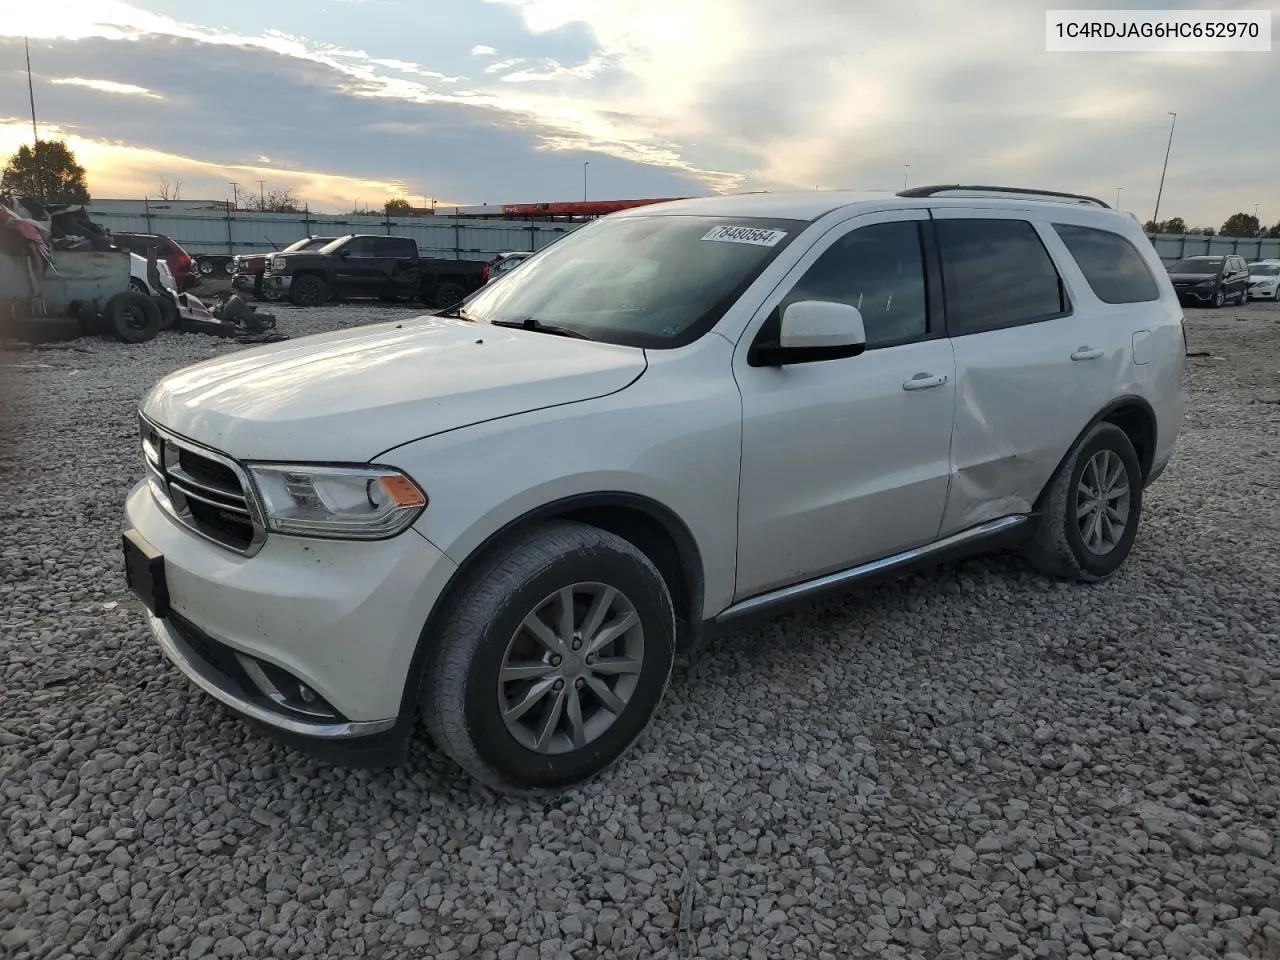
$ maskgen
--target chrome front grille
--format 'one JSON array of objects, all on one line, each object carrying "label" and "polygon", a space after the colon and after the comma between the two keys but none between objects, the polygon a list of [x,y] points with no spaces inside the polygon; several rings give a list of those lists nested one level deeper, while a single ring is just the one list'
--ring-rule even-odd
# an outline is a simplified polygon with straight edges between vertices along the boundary
[{"label": "chrome front grille", "polygon": [[174,435],[141,417],[142,444],[151,487],[159,502],[180,522],[204,538],[244,555],[256,554],[265,540],[265,528],[247,477],[241,468],[230,458]]}]

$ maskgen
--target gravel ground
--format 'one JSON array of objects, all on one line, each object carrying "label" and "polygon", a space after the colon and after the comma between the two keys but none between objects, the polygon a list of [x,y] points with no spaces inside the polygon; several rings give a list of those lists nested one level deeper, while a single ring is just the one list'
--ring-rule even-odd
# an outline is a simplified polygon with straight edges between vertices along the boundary
[{"label": "gravel ground", "polygon": [[[152,645],[123,583],[118,555],[120,504],[142,469],[133,414],[138,396],[164,372],[238,347],[206,337],[169,335],[137,348],[95,339],[56,349],[0,353],[0,419],[15,435],[0,453],[0,790],[0,955],[11,957],[478,957],[523,960],[568,957],[1252,957],[1280,957],[1280,609],[1276,544],[1280,542],[1280,308],[1272,304],[1191,312],[1190,408],[1178,458],[1151,493],[1136,551],[1119,577],[1095,588],[1046,582],[1013,557],[974,559],[717,639],[694,668],[677,677],[653,730],[604,778],[551,804],[502,799],[473,784],[423,745],[403,770],[349,771],[319,765],[271,743],[189,686]],[[402,315],[396,308],[339,306],[306,312],[280,307],[281,329],[296,335]]]}]

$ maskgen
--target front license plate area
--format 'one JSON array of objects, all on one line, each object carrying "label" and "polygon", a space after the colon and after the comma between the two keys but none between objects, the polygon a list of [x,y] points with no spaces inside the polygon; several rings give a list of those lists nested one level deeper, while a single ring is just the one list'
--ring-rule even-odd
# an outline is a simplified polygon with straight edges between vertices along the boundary
[{"label": "front license plate area", "polygon": [[170,613],[164,556],[135,530],[126,530],[123,535],[123,545],[126,581],[130,589],[155,616],[162,618]]}]

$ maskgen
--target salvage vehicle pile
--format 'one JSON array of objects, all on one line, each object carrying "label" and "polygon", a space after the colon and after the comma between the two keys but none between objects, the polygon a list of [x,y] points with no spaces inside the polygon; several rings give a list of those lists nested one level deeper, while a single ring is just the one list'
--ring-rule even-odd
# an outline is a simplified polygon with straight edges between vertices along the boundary
[{"label": "salvage vehicle pile", "polygon": [[147,342],[164,330],[205,333],[250,342],[266,342],[285,338],[272,332],[276,321],[272,314],[261,312],[238,296],[216,303],[206,303],[174,286],[173,276],[153,246],[145,258],[114,242],[111,233],[92,221],[84,206],[50,207],[33,198],[0,196],[0,339],[27,341],[70,339],[85,335],[108,334],[127,343]]}]

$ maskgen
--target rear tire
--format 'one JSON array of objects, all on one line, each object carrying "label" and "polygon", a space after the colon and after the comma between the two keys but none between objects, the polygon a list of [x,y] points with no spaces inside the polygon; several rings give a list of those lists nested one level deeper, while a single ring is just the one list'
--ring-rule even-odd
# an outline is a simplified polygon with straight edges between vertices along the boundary
[{"label": "rear tire", "polygon": [[1249,297],[1248,286],[1246,285],[1242,290],[1237,301],[1237,305],[1242,306],[1247,306],[1249,302]]},{"label": "rear tire", "polygon": [[108,300],[103,312],[107,325],[117,338],[126,343],[141,343],[154,338],[160,329],[161,317],[159,308],[151,297],[133,291],[117,294]]},{"label": "rear tire", "polygon": [[323,305],[329,298],[329,291],[326,283],[322,278],[313,274],[307,274],[294,279],[290,286],[289,296],[292,303],[297,306],[308,307],[315,307]]},{"label": "rear tire", "polygon": [[441,309],[452,307],[466,297],[466,290],[458,283],[446,282],[438,285],[435,292],[435,306]]},{"label": "rear tire", "polygon": [[1071,451],[1046,490],[1025,553],[1032,565],[1043,573],[1060,578],[1089,582],[1105,580],[1123,565],[1135,539],[1140,520],[1143,494],[1141,465],[1129,436],[1115,425],[1104,421],[1093,427]]},{"label": "rear tire", "polygon": [[555,792],[597,776],[624,755],[648,725],[666,689],[675,657],[675,618],[668,588],[654,564],[628,540],[581,523],[555,522],[526,530],[481,563],[454,602],[432,644],[419,700],[426,726],[436,744],[474,778],[502,792],[532,794]]}]

